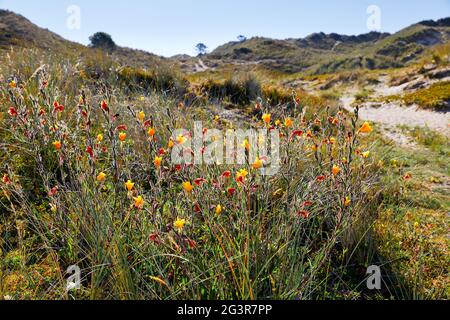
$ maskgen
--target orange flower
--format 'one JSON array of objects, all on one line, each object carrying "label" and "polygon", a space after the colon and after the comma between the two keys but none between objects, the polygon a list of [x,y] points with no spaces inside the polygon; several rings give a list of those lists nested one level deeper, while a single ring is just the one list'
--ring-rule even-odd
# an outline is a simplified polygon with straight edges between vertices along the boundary
[{"label": "orange flower", "polygon": [[134,204],[136,208],[141,209],[142,209],[145,203],[145,202],[142,196],[137,196],[139,197],[134,197],[133,199],[135,203],[136,204]]},{"label": "orange flower", "polygon": [[351,198],[347,196],[344,201],[345,208],[346,207],[348,207],[351,203]]},{"label": "orange flower", "polygon": [[293,124],[293,123],[292,119],[288,118],[286,118],[284,124],[287,128],[291,127]]},{"label": "orange flower", "polygon": [[253,169],[257,170],[262,168],[264,164],[262,160],[261,160],[258,156],[252,166]]},{"label": "orange flower", "polygon": [[370,124],[369,122],[364,122],[364,123],[360,129],[359,129],[358,133],[370,133],[374,130],[373,129]]},{"label": "orange flower", "polygon": [[332,172],[333,175],[336,176],[339,174],[341,170],[339,166],[335,165],[333,165]]},{"label": "orange flower", "polygon": [[248,140],[249,139],[245,139],[242,144],[241,146],[245,148],[246,150],[250,150],[250,144]]},{"label": "orange flower", "polygon": [[178,144],[182,145],[183,144],[185,143],[187,139],[186,138],[184,135],[179,135],[176,140]]},{"label": "orange flower", "polygon": [[220,204],[216,206],[215,212],[218,216],[219,215],[222,213],[223,209],[223,208]]},{"label": "orange flower", "polygon": [[271,114],[264,114],[262,117],[262,119],[265,124],[269,124],[271,121]]},{"label": "orange flower", "polygon": [[61,148],[62,146],[62,143],[59,141],[55,141],[54,140],[53,145],[58,152]]},{"label": "orange flower", "polygon": [[162,157],[157,157],[157,156],[155,157],[153,162],[156,168],[160,168],[161,166],[162,161]]},{"label": "orange flower", "polygon": [[126,189],[131,192],[133,189],[135,185],[131,180],[128,180],[125,184]]},{"label": "orange flower", "polygon": [[170,149],[174,147],[174,142],[172,138],[170,138],[168,144],[168,148]]},{"label": "orange flower", "polygon": [[119,140],[123,142],[126,140],[127,136],[127,134],[123,132],[120,132],[119,135]]},{"label": "orange flower", "polygon": [[154,136],[156,132],[154,128],[149,128],[148,132],[147,132],[150,137],[153,137]]},{"label": "orange flower", "polygon": [[13,80],[9,83],[9,87],[12,88],[16,88],[17,86],[16,82]]},{"label": "orange flower", "polygon": [[102,142],[104,138],[102,134],[98,134],[97,137],[97,142],[101,143]]},{"label": "orange flower", "polygon": [[106,174],[104,172],[100,172],[96,178],[97,181],[100,182],[101,182],[105,181],[106,177]]},{"label": "orange flower", "polygon": [[184,182],[183,184],[183,188],[187,193],[191,193],[193,191],[194,187],[189,181],[188,182]]}]

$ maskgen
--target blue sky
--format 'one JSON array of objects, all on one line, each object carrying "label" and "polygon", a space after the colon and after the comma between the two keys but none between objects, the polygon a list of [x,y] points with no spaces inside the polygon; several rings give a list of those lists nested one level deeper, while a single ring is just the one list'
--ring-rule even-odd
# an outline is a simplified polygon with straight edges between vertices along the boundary
[{"label": "blue sky", "polygon": [[[249,37],[256,36],[264,36],[281,39],[303,37],[314,32],[322,31],[328,33],[357,34],[369,32],[366,22],[369,17],[366,11],[369,5],[377,5],[381,10],[381,30],[388,32],[395,32],[413,23],[426,19],[436,19],[450,16],[450,0],[288,0],[123,0],[0,0],[0,8],[12,10],[23,15],[41,27],[47,28],[70,40],[86,44],[90,35],[98,31],[110,33],[117,44],[124,46],[146,50],[158,54],[168,56],[180,53],[194,54],[195,43],[202,42],[212,49],[226,42],[235,40],[239,33]],[[67,8],[71,5],[77,5],[81,11],[80,29],[71,30],[67,26],[68,13]]]}]

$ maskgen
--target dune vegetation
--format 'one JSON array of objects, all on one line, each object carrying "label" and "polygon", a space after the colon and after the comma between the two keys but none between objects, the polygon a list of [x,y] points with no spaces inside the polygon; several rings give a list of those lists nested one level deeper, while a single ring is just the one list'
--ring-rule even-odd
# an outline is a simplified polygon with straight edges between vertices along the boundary
[{"label": "dune vegetation", "polygon": [[[0,299],[15,300],[28,299],[201,300],[447,299],[450,295],[448,217],[450,207],[448,162],[450,146],[445,129],[405,126],[390,127],[361,118],[365,107],[377,109],[377,104],[413,105],[444,115],[450,101],[448,76],[449,48],[447,40],[449,19],[421,22],[392,35],[375,32],[357,36],[317,33],[303,39],[275,40],[261,37],[231,42],[199,57],[162,58],[142,51],[120,47],[111,40],[108,48],[71,43],[11,12],[0,9],[0,227]],[[194,162],[193,153],[206,157],[209,145],[218,142],[233,146],[232,155],[244,154],[245,163],[218,160],[208,164]],[[369,289],[367,269],[371,266],[381,267],[382,287],[378,290]],[[263,148],[275,140],[280,142],[278,156],[252,153],[252,143]],[[66,287],[73,266],[80,268],[80,288],[72,291]],[[259,133],[239,141],[226,135],[237,130]],[[182,164],[172,161],[178,149],[188,161]],[[199,145],[194,144],[199,121],[202,125]],[[344,108],[345,98],[354,99]],[[276,174],[265,174],[275,166]]]}]

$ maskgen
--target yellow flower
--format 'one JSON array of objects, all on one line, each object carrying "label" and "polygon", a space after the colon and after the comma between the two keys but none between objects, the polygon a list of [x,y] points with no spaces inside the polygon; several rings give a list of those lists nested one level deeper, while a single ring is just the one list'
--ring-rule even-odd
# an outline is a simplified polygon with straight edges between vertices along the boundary
[{"label": "yellow flower", "polygon": [[171,137],[168,143],[168,148],[170,149],[174,147],[174,142],[172,138]]},{"label": "yellow flower", "polygon": [[365,151],[367,152],[363,152],[362,154],[364,158],[369,158],[370,154],[370,151]]},{"label": "yellow flower", "polygon": [[135,207],[141,209],[143,208],[145,202],[142,196],[137,196],[139,197],[134,197],[133,199],[135,202]]},{"label": "yellow flower", "polygon": [[217,204],[215,211],[217,215],[220,215],[222,213],[223,209],[223,207],[219,204],[218,206]]},{"label": "yellow flower", "polygon": [[128,180],[125,184],[125,186],[128,191],[132,191],[135,185],[135,183],[134,183],[130,180]]},{"label": "yellow flower", "polygon": [[123,132],[122,132],[120,133],[119,134],[119,140],[123,142],[126,140],[127,134]]},{"label": "yellow flower", "polygon": [[50,205],[50,209],[52,213],[56,213],[57,211],[57,206],[56,205],[51,203]]},{"label": "yellow flower", "polygon": [[242,169],[238,171],[236,175],[236,180],[239,182],[243,183],[248,175],[248,171],[246,169]]},{"label": "yellow flower", "polygon": [[262,116],[262,120],[263,120],[265,124],[269,124],[271,121],[271,115],[269,114],[265,114]]},{"label": "yellow flower", "polygon": [[162,161],[162,157],[157,157],[157,156],[155,157],[153,162],[156,168],[160,168],[161,166]]},{"label": "yellow flower", "polygon": [[149,128],[148,132],[147,132],[150,137],[153,137],[154,136],[156,132],[154,128]]},{"label": "yellow flower", "polygon": [[60,150],[62,146],[62,143],[59,141],[55,141],[53,142],[53,146],[54,146],[56,150]]},{"label": "yellow flower", "polygon": [[336,176],[339,174],[341,170],[339,166],[335,165],[333,165],[332,172],[333,175]]},{"label": "yellow flower", "polygon": [[16,88],[17,85],[15,81],[13,80],[9,83],[9,87],[12,88]]},{"label": "yellow flower", "polygon": [[174,227],[177,231],[181,233],[183,230],[186,224],[186,220],[185,219],[181,219],[177,217],[176,221],[174,223]]},{"label": "yellow flower", "polygon": [[106,174],[104,172],[100,172],[96,178],[98,182],[102,182],[105,181],[106,177]]},{"label": "yellow flower", "polygon": [[179,135],[176,140],[178,144],[182,145],[183,144],[185,143],[187,139],[186,138],[184,135]]},{"label": "yellow flower", "polygon": [[194,186],[188,181],[183,183],[183,188],[187,193],[191,193],[194,188]]},{"label": "yellow flower", "polygon": [[248,140],[249,139],[245,139],[242,144],[241,146],[245,148],[247,150],[251,149],[250,148],[250,144]]},{"label": "yellow flower", "polygon": [[347,196],[345,199],[344,203],[345,207],[348,207],[351,203],[351,198]]},{"label": "yellow flower", "polygon": [[253,169],[257,170],[263,167],[264,164],[262,160],[261,160],[258,156],[252,166]]},{"label": "yellow flower", "polygon": [[145,97],[143,96],[141,96],[140,99],[140,101],[145,101]]},{"label": "yellow flower", "polygon": [[370,133],[374,130],[373,129],[370,124],[369,122],[364,122],[364,123],[361,128],[360,128],[358,132],[361,133]]},{"label": "yellow flower", "polygon": [[[279,126],[281,123],[281,121],[280,120],[276,120],[275,122],[275,126]],[[269,120],[269,122],[270,122],[270,121]]]},{"label": "yellow flower", "polygon": [[104,138],[102,134],[98,134],[97,136],[97,140],[99,143],[103,141]]},{"label": "yellow flower", "polygon": [[334,144],[336,141],[337,140],[333,137],[332,137],[329,139],[330,143],[330,144]]},{"label": "yellow flower", "polygon": [[292,119],[288,118],[286,118],[284,124],[287,128],[291,127],[293,124],[293,123]]},{"label": "yellow flower", "polygon": [[146,116],[144,112],[142,111],[138,113],[138,118],[141,122],[145,120],[145,116]]}]

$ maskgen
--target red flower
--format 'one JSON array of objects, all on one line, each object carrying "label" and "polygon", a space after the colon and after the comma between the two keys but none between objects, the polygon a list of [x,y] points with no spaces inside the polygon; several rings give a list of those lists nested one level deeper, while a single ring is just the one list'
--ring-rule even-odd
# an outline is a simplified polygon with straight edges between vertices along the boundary
[{"label": "red flower", "polygon": [[412,174],[410,173],[408,173],[402,178],[406,181],[412,179]]},{"label": "red flower", "polygon": [[295,137],[301,137],[303,135],[303,131],[301,130],[296,130],[292,132],[291,139],[293,139]]},{"label": "red flower", "polygon": [[236,190],[235,188],[228,188],[227,193],[231,196],[233,196],[235,194]]},{"label": "red flower", "polygon": [[201,186],[202,184],[207,182],[206,180],[202,178],[197,178],[199,179],[195,179],[194,182],[197,186]]},{"label": "red flower", "polygon": [[313,205],[313,202],[311,201],[305,201],[303,205],[305,207],[309,207]]},{"label": "red flower", "polygon": [[54,112],[63,112],[65,108],[63,105],[59,105],[58,102],[55,101],[53,104],[54,110]]},{"label": "red flower", "polygon": [[197,244],[196,243],[195,241],[190,239],[186,239],[185,241],[187,242],[189,247],[191,250],[195,249]]},{"label": "red flower", "polygon": [[17,110],[13,107],[10,107],[8,111],[8,114],[13,117],[16,117],[18,114]]},{"label": "red flower", "polygon": [[91,146],[89,146],[86,148],[86,152],[88,153],[91,158],[92,158],[94,157],[93,150]]},{"label": "red flower", "polygon": [[150,235],[149,238],[152,242],[156,244],[160,244],[161,242],[161,241],[158,234],[154,233]]},{"label": "red flower", "polygon": [[326,178],[326,176],[322,175],[323,176],[319,176],[315,179],[319,182],[323,182]]},{"label": "red flower", "polygon": [[201,208],[199,204],[197,202],[194,206],[194,209],[193,209],[195,213],[199,213],[201,212]]},{"label": "red flower", "polygon": [[230,178],[231,176],[231,171],[225,171],[222,175],[222,177],[226,178]]},{"label": "red flower", "polygon": [[144,122],[144,127],[146,128],[152,126],[152,120],[148,120]]},{"label": "red flower", "polygon": [[182,170],[182,166],[180,165],[176,165],[175,167],[176,171],[181,171]]},{"label": "red flower", "polygon": [[297,213],[298,216],[303,218],[306,219],[310,216],[310,213],[307,211],[304,210]]},{"label": "red flower", "polygon": [[11,182],[11,181],[8,175],[6,174],[5,173],[2,179],[2,182],[5,184],[10,184]]},{"label": "red flower", "polygon": [[167,153],[165,149],[163,148],[161,148],[158,153],[160,156],[165,155]]},{"label": "red flower", "polygon": [[48,195],[51,197],[56,195],[58,190],[58,189],[56,186],[54,187],[49,191]]},{"label": "red flower", "polygon": [[103,100],[101,103],[101,106],[102,110],[106,111],[104,112],[109,112],[109,108],[107,103],[105,103],[107,102]]},{"label": "red flower", "polygon": [[120,125],[117,127],[117,131],[127,131],[128,129],[129,128],[125,125]]}]

